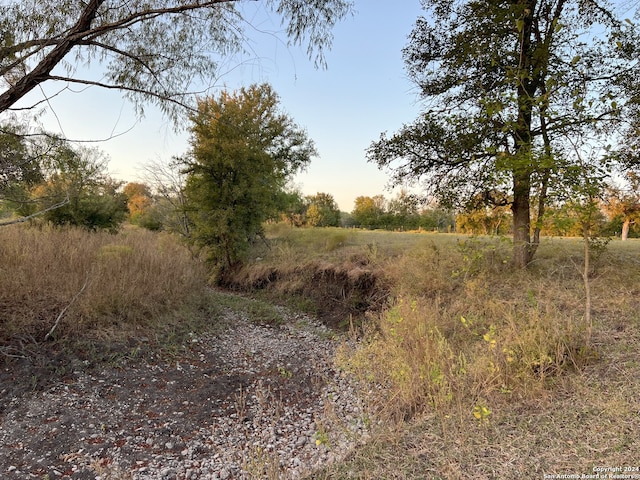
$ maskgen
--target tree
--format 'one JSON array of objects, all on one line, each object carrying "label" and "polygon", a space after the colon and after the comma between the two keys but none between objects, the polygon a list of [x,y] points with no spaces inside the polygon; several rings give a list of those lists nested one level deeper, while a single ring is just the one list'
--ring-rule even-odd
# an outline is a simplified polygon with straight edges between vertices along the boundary
[{"label": "tree", "polygon": [[397,229],[413,229],[418,227],[419,221],[419,216],[418,212],[419,208],[420,200],[416,195],[409,193],[406,189],[402,189],[396,196],[389,201],[388,206],[388,215],[391,221],[389,223],[392,228]]},{"label": "tree", "polygon": [[121,183],[113,180],[106,173],[107,160],[103,153],[96,149],[73,147],[60,139],[52,148],[49,159],[51,171],[43,182],[32,190],[33,205],[30,207],[35,211],[41,211],[45,220],[57,225],[68,225],[79,226],[90,230],[105,229],[115,232],[125,218],[127,211],[126,196],[120,192]]},{"label": "tree", "polygon": [[640,220],[640,175],[636,172],[632,171],[628,171],[626,176],[628,184],[627,189],[610,187],[608,190],[607,200],[605,204],[605,209],[610,216],[620,218],[622,222],[621,231],[621,241],[627,240],[631,225]]},{"label": "tree", "polygon": [[150,213],[150,222],[152,226],[155,222],[155,229],[164,229],[180,236],[184,239],[190,240],[192,226],[188,214],[186,191],[186,175],[182,170],[187,160],[182,158],[173,158],[169,163],[158,161],[151,162],[145,166],[145,180],[156,197],[156,201]]},{"label": "tree", "polygon": [[564,172],[577,160],[567,140],[588,132],[592,142],[607,145],[606,136],[619,120],[626,96],[618,80],[628,72],[629,51],[636,49],[621,24],[602,2],[591,0],[585,2],[565,0],[470,0],[453,2],[449,0],[423,0],[431,18],[419,18],[403,53],[410,78],[415,82],[425,103],[425,110],[422,116],[390,137],[385,134],[367,150],[368,159],[382,168],[392,168],[395,183],[424,181],[431,194],[445,206],[464,207],[482,197],[487,205],[510,207],[513,215],[514,265],[524,267],[531,261],[539,243],[540,228],[550,190],[565,181]]},{"label": "tree", "polygon": [[386,211],[386,200],[381,194],[374,197],[360,196],[355,199],[353,212],[351,212],[355,220],[359,226],[367,228],[380,228],[381,226],[382,218]]},{"label": "tree", "polygon": [[299,227],[303,226],[306,220],[306,213],[309,206],[308,201],[300,191],[296,189],[288,189],[279,196],[281,218],[292,226]]},{"label": "tree", "polygon": [[127,200],[127,206],[131,222],[136,224],[136,219],[145,213],[150,207],[152,203],[152,196],[149,188],[146,184],[137,182],[128,182],[123,189],[123,193]]},{"label": "tree", "polygon": [[442,208],[436,204],[433,204],[422,209],[420,213],[420,220],[419,227],[428,230],[432,230],[450,232],[455,229],[456,221],[456,217],[453,211]]},{"label": "tree", "polygon": [[263,222],[279,213],[278,195],[285,187],[287,180],[296,172],[305,167],[316,154],[315,148],[305,131],[295,124],[289,116],[279,111],[279,98],[269,85],[263,84],[241,89],[235,92],[223,92],[217,97],[205,97],[198,102],[198,112],[191,117],[191,152],[185,160],[186,192],[190,217],[194,225],[193,240],[209,249],[211,259],[223,269],[231,267],[242,261],[244,253],[252,241],[263,235]]},{"label": "tree", "polygon": [[456,217],[456,231],[462,233],[476,235],[480,234],[485,235],[499,235],[508,233],[508,223],[511,218],[510,212],[507,211],[507,207],[497,207],[493,208],[487,207],[471,211],[459,213]]},{"label": "tree", "polygon": [[309,205],[306,214],[306,223],[310,226],[319,227],[340,226],[340,212],[337,204],[333,196],[327,193],[318,192],[316,195],[308,196],[306,198]]},{"label": "tree", "polygon": [[[246,43],[244,31],[250,23],[232,0],[87,0],[80,3],[69,0],[49,0],[36,2],[4,1],[0,13],[0,23],[3,32],[0,41],[0,74],[5,80],[5,89],[0,95],[0,113],[7,111],[32,90],[45,82],[56,82],[62,91],[71,85],[94,86],[122,91],[142,113],[144,102],[156,103],[174,119],[181,106],[191,104],[187,94],[201,83],[206,86],[217,73],[216,57],[240,51]],[[265,4],[284,19],[286,34],[293,44],[307,44],[309,56],[319,65],[324,65],[324,51],[331,46],[331,28],[351,10],[351,2],[347,0],[265,0]],[[103,66],[103,74],[96,75],[79,68],[97,65]]]},{"label": "tree", "polygon": [[12,201],[18,204],[24,197],[24,190],[42,181],[42,171],[33,147],[25,135],[26,129],[18,125],[5,124],[0,127],[0,201]]}]

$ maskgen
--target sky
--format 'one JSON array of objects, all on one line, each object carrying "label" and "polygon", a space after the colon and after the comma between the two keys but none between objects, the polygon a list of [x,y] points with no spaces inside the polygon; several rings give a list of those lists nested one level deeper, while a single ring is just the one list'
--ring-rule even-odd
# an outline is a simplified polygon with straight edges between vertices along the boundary
[{"label": "sky", "polygon": [[[332,194],[342,211],[353,211],[355,197],[383,194],[389,198],[395,193],[387,189],[389,175],[366,161],[365,150],[383,131],[394,132],[417,116],[419,107],[415,89],[406,76],[401,52],[416,20],[422,12],[419,0],[355,0],[355,15],[345,19],[335,27],[332,50],[326,53],[327,69],[316,69],[303,47],[287,47],[285,33],[275,34],[280,28],[280,19],[265,10],[262,2],[247,2],[242,7],[256,28],[248,31],[253,53],[242,61],[234,57],[227,62],[228,72],[216,80],[220,88],[235,89],[255,83],[269,82],[280,97],[281,107],[300,126],[306,129],[319,153],[305,172],[296,176],[293,182],[306,195],[323,192]],[[188,133],[174,131],[173,125],[154,108],[148,108],[143,119],[136,117],[130,104],[119,93],[90,88],[78,93],[65,92],[50,100],[51,107],[41,120],[48,130],[62,132],[67,138],[83,140],[112,139],[95,144],[110,156],[109,169],[113,177],[127,181],[141,180],[144,166],[152,162],[168,162],[172,156],[184,154],[188,149]]]}]

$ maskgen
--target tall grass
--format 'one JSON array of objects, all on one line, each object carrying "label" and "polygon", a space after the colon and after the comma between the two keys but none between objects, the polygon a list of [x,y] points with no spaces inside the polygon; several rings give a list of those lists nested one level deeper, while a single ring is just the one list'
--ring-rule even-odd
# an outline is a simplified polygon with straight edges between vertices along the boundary
[{"label": "tall grass", "polygon": [[80,229],[66,228],[13,226],[0,229],[0,267],[2,274],[2,287],[0,291],[0,340],[5,342],[18,335],[41,341],[58,321],[53,337],[94,334],[98,335],[127,330],[152,327],[159,316],[179,307],[204,290],[206,275],[203,266],[193,260],[187,251],[171,236],[138,229],[128,229],[116,235],[105,233],[90,233]]},{"label": "tall grass", "polygon": [[546,474],[592,474],[594,466],[628,463],[638,449],[637,416],[633,407],[637,397],[640,368],[637,360],[640,331],[640,241],[612,241],[592,262],[589,274],[592,324],[585,313],[586,294],[583,279],[583,245],[581,239],[544,239],[532,265],[525,271],[510,268],[510,243],[497,239],[438,235],[413,237],[413,245],[393,258],[379,260],[393,287],[389,308],[372,315],[363,339],[344,346],[337,361],[360,378],[377,422],[370,440],[341,463],[310,476],[317,479],[336,478],[541,478]]},{"label": "tall grass", "polygon": [[580,239],[544,239],[533,264],[526,270],[513,269],[510,260],[512,249],[509,239],[457,235],[378,232],[352,230],[344,234],[344,241],[331,243],[328,239],[339,234],[339,230],[323,229],[294,230],[278,226],[269,232],[276,246],[259,262],[262,267],[274,262],[281,266],[310,256],[356,269],[367,268],[384,279],[382,283],[390,292],[388,308],[370,315],[362,340],[344,348],[339,358],[340,366],[358,375],[372,393],[371,402],[378,415],[399,419],[425,412],[435,412],[443,417],[476,418],[481,422],[488,420],[494,407],[515,398],[535,399],[572,371],[579,371],[597,359],[600,344],[612,324],[637,323],[640,292],[640,263],[637,256],[640,246],[637,242],[612,242],[593,263],[589,278],[593,299],[594,337],[591,322],[585,315],[585,291],[583,279],[583,247]]},{"label": "tall grass", "polygon": [[[550,241],[542,250],[538,262],[527,271],[513,270],[509,262],[510,244],[499,239],[451,238],[449,243],[435,243],[432,238],[418,242],[403,255],[385,263],[384,270],[392,279],[394,298],[390,308],[375,316],[367,341],[343,352],[341,356],[341,365],[373,385],[383,385],[373,401],[379,414],[402,418],[419,412],[434,411],[444,416],[454,413],[461,418],[472,415],[484,422],[491,414],[491,405],[503,403],[513,397],[532,398],[551,386],[566,372],[580,370],[598,357],[597,346],[591,340],[591,322],[585,316],[584,306],[585,296],[581,273],[580,242],[576,240]],[[631,295],[620,296],[626,290],[638,291],[639,262],[627,257],[628,246],[617,243],[599,260],[591,274],[595,301],[594,308],[599,327],[603,328],[610,322],[633,321],[633,305],[638,303]]]}]

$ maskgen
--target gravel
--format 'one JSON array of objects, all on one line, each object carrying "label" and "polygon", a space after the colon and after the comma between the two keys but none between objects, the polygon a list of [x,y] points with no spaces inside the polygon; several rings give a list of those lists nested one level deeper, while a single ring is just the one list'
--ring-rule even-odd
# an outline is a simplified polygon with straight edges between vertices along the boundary
[{"label": "gravel", "polygon": [[105,368],[75,371],[45,391],[12,398],[0,416],[0,477],[10,479],[34,478],[113,479],[196,479],[213,480],[263,478],[299,479],[315,469],[342,458],[367,435],[367,419],[356,381],[335,368],[333,360],[340,339],[315,318],[282,310],[286,321],[280,326],[255,325],[241,314],[229,312],[231,327],[222,335],[192,335],[189,344],[171,356],[147,356]]}]

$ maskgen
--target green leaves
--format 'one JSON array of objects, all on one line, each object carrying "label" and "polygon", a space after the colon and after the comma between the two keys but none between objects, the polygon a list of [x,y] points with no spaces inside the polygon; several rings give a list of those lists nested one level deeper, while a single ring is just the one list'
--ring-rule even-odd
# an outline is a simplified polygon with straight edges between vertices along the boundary
[{"label": "green leaves", "polygon": [[198,104],[198,112],[191,116],[192,149],[185,163],[187,178],[186,192],[190,209],[190,216],[195,226],[194,238],[197,243],[208,248],[211,261],[224,269],[242,261],[244,253],[251,242],[262,235],[262,223],[275,213],[280,205],[280,196],[287,180],[293,173],[305,167],[316,153],[313,142],[306,137],[306,132],[295,124],[291,118],[278,110],[279,99],[270,85],[255,85],[232,92],[223,91],[218,97],[202,98]]},{"label": "green leaves", "polygon": [[543,212],[550,191],[563,183],[559,162],[580,163],[575,146],[588,137],[590,144],[608,143],[612,132],[626,120],[623,115],[629,95],[624,95],[621,85],[629,84],[632,91],[638,91],[630,72],[625,79],[621,73],[637,67],[636,34],[603,3],[597,2],[597,14],[587,15],[575,1],[557,2],[550,0],[507,2],[426,0],[423,4],[428,14],[418,20],[403,52],[409,77],[417,85],[426,110],[420,118],[391,135],[384,133],[367,151],[368,160],[390,170],[396,185],[417,181],[427,186],[428,192],[445,205],[465,206],[472,205],[498,191],[513,214],[514,244],[522,245],[520,254],[514,251],[514,263],[523,267],[531,258],[537,239],[531,236],[533,211]]},{"label": "green leaves", "polygon": [[[192,105],[189,95],[199,84],[209,86],[218,74],[218,61],[243,50],[250,43],[246,34],[250,21],[232,0],[187,1],[183,0],[96,0],[80,4],[70,0],[51,0],[36,2],[14,1],[4,2],[0,12],[0,31],[15,32],[0,39],[0,75],[11,80],[0,96],[0,112],[5,111],[41,83],[52,79],[119,89],[133,101],[142,115],[144,103],[156,103],[172,120],[177,120],[183,107]],[[268,6],[282,16],[287,36],[293,44],[307,44],[309,56],[320,66],[325,66],[324,53],[331,46],[333,26],[351,11],[352,2],[348,0],[264,0]],[[83,70],[84,66],[92,67],[93,71]],[[50,75],[58,65],[56,76]],[[101,72],[95,71],[99,64]]]}]

